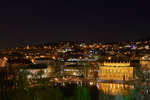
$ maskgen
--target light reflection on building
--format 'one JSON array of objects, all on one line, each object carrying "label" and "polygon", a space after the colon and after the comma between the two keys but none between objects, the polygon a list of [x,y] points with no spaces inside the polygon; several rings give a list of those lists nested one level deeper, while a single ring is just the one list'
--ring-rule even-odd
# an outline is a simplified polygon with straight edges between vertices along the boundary
[{"label": "light reflection on building", "polygon": [[[99,92],[100,91],[101,91],[106,94],[112,95],[116,95],[120,94],[124,95],[128,95],[131,93],[129,91],[134,89],[134,87],[135,86],[121,83],[107,83],[93,82],[88,82],[89,83],[87,84],[86,84],[87,82],[78,81],[79,82],[67,82],[69,83],[65,82],[61,83],[60,85],[63,86],[64,87],[68,85],[69,84],[77,84],[79,86],[88,86],[86,85],[90,86],[96,86]],[[55,82],[55,85],[59,85],[59,84],[56,84]],[[148,93],[148,90],[147,91]]]},{"label": "light reflection on building", "polygon": [[125,94],[123,93],[127,94],[129,92],[126,90],[133,90],[134,86],[132,85],[123,84],[113,83],[97,83],[97,87],[99,91],[102,91],[107,94],[114,95],[121,94]]}]

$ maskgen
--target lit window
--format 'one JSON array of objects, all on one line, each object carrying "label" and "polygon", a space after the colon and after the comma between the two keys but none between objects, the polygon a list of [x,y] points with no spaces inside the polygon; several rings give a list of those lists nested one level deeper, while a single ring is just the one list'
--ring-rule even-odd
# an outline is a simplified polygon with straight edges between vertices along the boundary
[{"label": "lit window", "polygon": [[114,74],[116,71],[117,70],[114,70]]}]

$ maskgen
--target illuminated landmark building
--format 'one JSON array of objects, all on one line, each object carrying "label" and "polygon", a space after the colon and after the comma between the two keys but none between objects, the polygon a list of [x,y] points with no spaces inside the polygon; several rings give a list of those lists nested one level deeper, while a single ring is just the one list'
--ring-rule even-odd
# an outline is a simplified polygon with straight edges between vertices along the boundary
[{"label": "illuminated landmark building", "polygon": [[99,68],[99,79],[110,80],[116,80],[121,81],[119,80],[124,81],[132,80],[133,78],[134,73],[133,72],[133,68],[130,63],[130,61],[114,61],[110,60],[112,61],[104,61],[103,66],[102,64]]},{"label": "illuminated landmark building", "polygon": [[127,56],[122,54],[118,54],[112,57],[109,57],[108,56],[109,60],[105,60],[99,67],[99,79],[106,80],[124,81],[128,81],[133,79],[135,74],[134,72],[139,65],[138,66],[139,62],[140,61],[133,61],[129,59],[131,58]]}]

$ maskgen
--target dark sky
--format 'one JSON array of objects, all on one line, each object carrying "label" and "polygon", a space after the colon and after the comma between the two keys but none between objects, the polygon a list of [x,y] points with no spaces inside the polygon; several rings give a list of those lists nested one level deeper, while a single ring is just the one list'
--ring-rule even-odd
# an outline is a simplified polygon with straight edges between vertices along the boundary
[{"label": "dark sky", "polygon": [[141,38],[150,38],[150,2],[145,2],[141,0],[140,1],[136,0],[137,1],[129,0],[120,0],[116,1],[112,0],[99,0],[99,3],[92,0],[83,2],[75,0],[64,1],[64,0],[59,1],[55,0],[51,2],[53,0],[46,1],[42,0],[38,1],[39,0],[33,1],[26,1],[20,0],[20,2],[15,1],[11,0],[11,2],[7,1],[1,1],[0,4],[0,48],[3,48],[19,46],[34,44],[38,44],[52,41],[69,40],[75,41],[94,42],[113,42],[135,40]]}]

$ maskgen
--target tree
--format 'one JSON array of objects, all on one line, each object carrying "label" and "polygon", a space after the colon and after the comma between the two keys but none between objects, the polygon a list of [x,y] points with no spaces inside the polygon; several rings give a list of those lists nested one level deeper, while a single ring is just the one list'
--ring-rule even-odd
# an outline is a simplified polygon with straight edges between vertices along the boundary
[{"label": "tree", "polygon": [[91,98],[89,94],[89,91],[85,88],[81,86],[77,86],[74,92],[74,100],[91,100]]},{"label": "tree", "polygon": [[118,95],[114,97],[114,100],[126,100],[121,96],[123,95]]},{"label": "tree", "polygon": [[133,100],[135,99],[136,100],[148,100],[150,98],[150,94],[148,92],[149,89],[148,84],[150,84],[150,74],[147,69],[147,66],[142,67],[141,65],[139,69],[140,70],[136,70],[136,74],[137,78],[136,83],[132,92],[133,96],[132,97]]},{"label": "tree", "polygon": [[106,94],[102,91],[100,91],[99,94],[99,100],[113,100],[114,99],[112,95],[108,94]]}]

